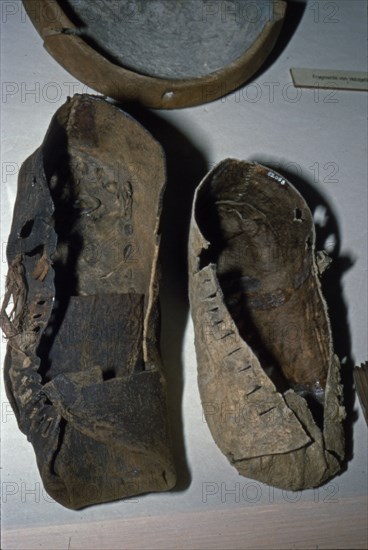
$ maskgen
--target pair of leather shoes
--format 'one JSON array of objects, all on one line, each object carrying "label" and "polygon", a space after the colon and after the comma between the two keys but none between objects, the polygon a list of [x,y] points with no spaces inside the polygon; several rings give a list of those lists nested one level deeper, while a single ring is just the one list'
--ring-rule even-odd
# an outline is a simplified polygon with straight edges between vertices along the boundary
[{"label": "pair of leather shoes", "polygon": [[[104,99],[77,94],[55,113],[42,145],[22,166],[7,253],[9,269],[0,322],[8,340],[5,368],[6,390],[21,429],[33,444],[45,488],[55,500],[72,509],[153,491],[170,490],[177,482],[171,450],[164,381],[158,347],[158,280],[159,224],[165,180],[165,162],[161,147],[140,124]],[[190,301],[195,329],[200,392],[207,421],[216,443],[242,474],[289,490],[317,486],[339,470],[343,454],[341,387],[339,383],[339,363],[333,352],[329,320],[318,277],[323,257],[315,258],[313,220],[305,201],[288,181],[262,166],[227,159],[210,172],[198,188],[194,199],[189,246]],[[317,404],[321,414],[311,411],[310,400]]]}]

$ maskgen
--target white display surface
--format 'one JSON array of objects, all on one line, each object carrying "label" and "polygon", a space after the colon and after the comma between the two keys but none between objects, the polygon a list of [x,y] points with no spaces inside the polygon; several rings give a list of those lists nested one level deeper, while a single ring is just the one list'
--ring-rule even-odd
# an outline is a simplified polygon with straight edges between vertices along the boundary
[{"label": "white display surface", "polygon": [[[367,360],[367,96],[365,92],[295,89],[288,69],[296,67],[366,71],[367,5],[364,0],[309,1],[298,28],[276,60],[241,89],[211,104],[175,111],[147,111],[126,106],[164,145],[168,161],[168,186],[164,205],[162,255],[162,354],[168,382],[169,402],[179,474],[178,489],[167,493],[151,494],[73,512],[52,501],[43,489],[32,446],[19,430],[1,383],[2,467],[1,471],[2,549],[31,549],[218,548],[367,548],[367,428],[357,398],[348,406],[352,443],[346,471],[321,488],[295,493],[282,491],[239,476],[214,443],[203,417],[197,385],[193,330],[186,293],[185,243],[193,190],[211,166],[228,157],[258,161],[283,173],[303,193],[315,215],[320,244],[330,252],[336,262],[331,275],[331,315],[337,349],[346,369]],[[93,92],[65,71],[42,47],[42,41],[18,1],[1,1],[1,136],[1,297],[7,270],[5,249],[11,223],[19,166],[41,143],[54,112],[74,93]],[[2,363],[6,345],[3,337],[1,352]],[[343,376],[351,382],[350,370]]]}]

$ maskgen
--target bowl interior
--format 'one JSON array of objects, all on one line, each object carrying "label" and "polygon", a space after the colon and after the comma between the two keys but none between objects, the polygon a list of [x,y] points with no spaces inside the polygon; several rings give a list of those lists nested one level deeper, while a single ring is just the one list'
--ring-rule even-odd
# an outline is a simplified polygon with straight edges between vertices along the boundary
[{"label": "bowl interior", "polygon": [[68,16],[78,28],[78,33],[92,46],[111,61],[124,67],[145,75],[168,79],[183,79],[201,77],[214,72],[232,63],[249,49],[262,31],[265,25],[273,17],[273,2],[269,0],[210,1],[206,0],[128,0],[64,0],[63,7]]}]

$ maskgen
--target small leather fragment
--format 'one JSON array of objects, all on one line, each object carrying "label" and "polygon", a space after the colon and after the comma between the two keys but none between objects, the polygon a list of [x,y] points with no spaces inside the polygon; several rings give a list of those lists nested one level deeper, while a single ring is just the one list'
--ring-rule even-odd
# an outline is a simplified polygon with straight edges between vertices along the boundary
[{"label": "small leather fragment", "polygon": [[360,365],[362,366],[356,366],[354,369],[354,377],[356,389],[362,408],[363,412],[367,424],[368,426],[368,362],[366,362]]}]

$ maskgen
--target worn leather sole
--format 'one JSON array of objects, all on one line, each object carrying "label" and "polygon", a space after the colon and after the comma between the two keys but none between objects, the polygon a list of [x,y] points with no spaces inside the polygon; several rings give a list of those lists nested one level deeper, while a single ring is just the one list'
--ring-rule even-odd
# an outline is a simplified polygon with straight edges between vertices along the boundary
[{"label": "worn leather sole", "polygon": [[176,478],[170,446],[164,382],[158,349],[158,277],[159,223],[165,179],[165,163],[162,149],[144,129],[130,117],[103,99],[85,95],[76,95],[59,109],[53,118],[43,144],[22,166],[7,253],[9,265],[6,294],[1,317],[2,327],[8,339],[5,373],[6,389],[20,427],[34,446],[40,472],[46,489],[53,498],[65,506],[77,508],[147,492],[167,490],[173,487]]},{"label": "worn leather sole", "polygon": [[281,488],[295,490],[318,486],[340,470],[344,454],[344,437],[342,424],[345,414],[341,401],[340,364],[333,350],[329,319],[319,280],[326,261],[325,254],[315,254],[315,232],[311,213],[303,198],[290,183],[274,171],[259,165],[235,160],[225,160],[212,170],[197,188],[194,202],[189,243],[190,297],[198,364],[198,380],[205,416],[216,443],[241,474]]},{"label": "worn leather sole", "polygon": [[285,16],[286,2],[282,0],[245,0],[214,2],[203,0],[121,0],[114,2],[107,0],[47,0],[22,0],[31,20],[44,41],[45,48],[66,70],[91,88],[117,100],[138,102],[148,107],[168,109],[179,108],[206,103],[230,93],[252,77],[269,55],[277,40]]}]

